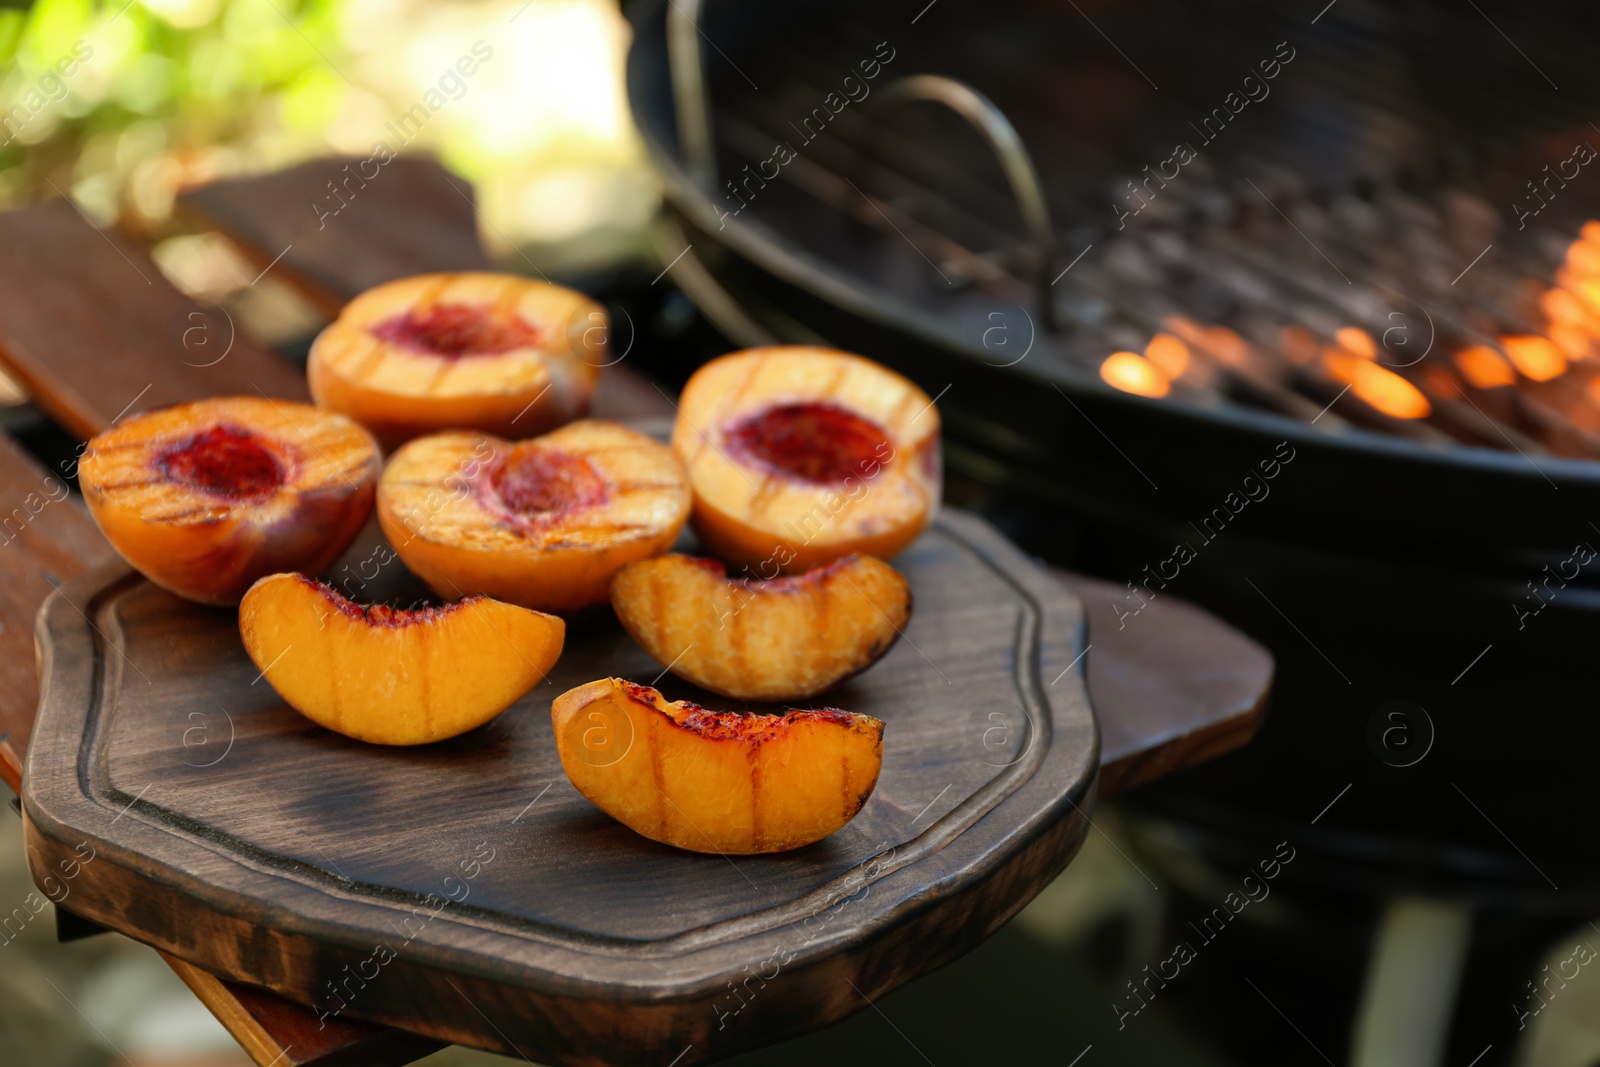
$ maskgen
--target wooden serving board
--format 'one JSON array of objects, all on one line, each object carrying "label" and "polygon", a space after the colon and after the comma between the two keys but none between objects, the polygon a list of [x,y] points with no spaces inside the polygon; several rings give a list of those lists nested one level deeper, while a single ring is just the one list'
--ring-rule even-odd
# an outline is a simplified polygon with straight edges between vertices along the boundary
[{"label": "wooden serving board", "polygon": [[[372,1019],[454,1042],[558,1064],[701,1063],[829,1023],[972,948],[1024,905],[1066,864],[1082,840],[1095,793],[1099,738],[1082,677],[1083,615],[1078,599],[979,519],[948,512],[896,562],[912,584],[917,608],[904,637],[881,662],[828,696],[830,702],[886,721],[883,776],[862,813],[840,833],[801,851],[758,858],[689,854],[640,838],[598,811],[565,780],[550,731],[549,700],[568,687],[610,674],[648,683],[662,672],[603,610],[574,624],[553,678],[491,724],[455,740],[412,750],[368,746],[319,729],[284,705],[245,656],[233,612],[192,605],[152,586],[119,563],[104,565],[54,593],[39,617],[43,691],[22,790],[35,880],[93,850],[73,882],[73,910],[219,975],[262,985],[313,1008],[321,1020]],[[397,563],[381,569],[364,596],[403,596],[409,580]],[[658,684],[670,696],[728,706],[667,674]]]}]

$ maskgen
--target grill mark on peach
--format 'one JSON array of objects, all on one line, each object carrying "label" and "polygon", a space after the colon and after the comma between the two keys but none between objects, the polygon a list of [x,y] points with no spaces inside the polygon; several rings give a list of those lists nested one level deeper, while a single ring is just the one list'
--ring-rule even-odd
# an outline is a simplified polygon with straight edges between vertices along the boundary
[{"label": "grill mark on peach", "polygon": [[[719,428],[726,420],[728,412],[738,410],[739,403],[771,356],[763,355],[754,361],[737,388],[726,394],[721,404],[715,409],[713,417],[708,420],[711,431],[697,431],[701,442],[687,466],[691,466],[700,459],[710,441],[710,432],[720,432]],[[722,455],[720,447],[716,451]]]},{"label": "grill mark on peach", "polygon": [[459,275],[452,273],[440,275],[428,288],[424,289],[415,304],[415,308],[422,311],[431,310],[433,306],[439,302],[444,292],[459,279]]},{"label": "grill mark on peach", "polygon": [[851,784],[850,761],[848,752],[841,752],[841,780],[842,796],[841,813],[847,821],[855,814],[850,810],[851,796]]},{"label": "grill mark on peach", "polygon": [[521,286],[520,279],[508,277],[498,298],[492,306],[494,315],[504,318],[509,318],[519,313],[519,293]]},{"label": "grill mark on peach", "polygon": [[615,484],[615,490],[618,495],[631,494],[637,492],[672,490],[678,489],[678,483],[672,482],[625,482]]},{"label": "grill mark on peach", "polygon": [[766,843],[764,829],[761,816],[762,812],[762,778],[759,759],[762,746],[758,743],[749,747],[746,752],[750,773],[752,803],[751,808],[751,821],[752,849],[761,850]]},{"label": "grill mark on peach", "polygon": [[773,501],[784,484],[781,478],[775,474],[763,471],[759,471],[762,480],[748,506],[749,514],[753,517],[763,514],[771,507]]},{"label": "grill mark on peach", "polygon": [[737,389],[733,390],[724,403],[717,409],[717,420],[719,424],[729,411],[737,411],[746,394],[760,373],[770,361],[772,355],[768,354],[762,355],[752,363],[751,367]]},{"label": "grill mark on peach", "polygon": [[747,677],[750,672],[747,644],[749,628],[746,620],[740,612],[731,620],[729,638],[729,650],[734,661],[735,677]]},{"label": "grill mark on peach", "polygon": [[456,370],[459,360],[439,359],[439,364],[434,370],[430,381],[423,387],[423,391],[427,394],[437,393],[444,379]]},{"label": "grill mark on peach", "polygon": [[644,741],[649,749],[651,773],[657,796],[658,832],[660,837],[666,837],[668,817],[663,765],[655,731],[660,727],[647,715]]},{"label": "grill mark on peach", "polygon": [[430,650],[431,641],[416,642],[420,646],[421,652],[417,668],[421,692],[421,705],[423,713],[425,733],[429,735],[433,733],[434,712],[429,674],[430,674],[432,654]]},{"label": "grill mark on peach", "polygon": [[905,421],[905,410],[915,402],[917,396],[910,390],[903,390],[901,400],[895,409],[890,422],[902,435],[910,432],[909,423]]},{"label": "grill mark on peach", "polygon": [[[381,362],[387,357],[388,343],[373,334],[368,333],[371,344],[366,354],[364,363],[358,370],[348,373],[348,377],[354,381],[364,381],[373,373]],[[354,346],[350,346],[349,352],[354,353]]]},{"label": "grill mark on peach", "polygon": [[[339,665],[340,653],[335,649],[339,642],[322,640],[315,643],[321,650],[321,656],[324,662],[324,668],[322,676],[325,680],[330,702],[330,709],[334,724],[332,728],[342,733],[345,727],[346,712],[339,698],[339,686],[334,682]],[[326,627],[328,614],[324,614],[319,619],[319,629]],[[337,606],[330,603],[328,607],[329,613],[337,612]]]},{"label": "grill mark on peach", "polygon": [[837,397],[851,367],[850,362],[841,362],[835,369],[831,383],[822,391],[822,397],[832,399]]},{"label": "grill mark on peach", "polygon": [[94,491],[102,493],[118,492],[136,488],[158,485],[170,484],[166,478],[156,477],[140,481],[129,481],[101,484],[94,487]]},{"label": "grill mark on peach", "polygon": [[650,615],[654,625],[654,642],[657,648],[665,648],[665,637],[667,628],[671,621],[664,617],[662,606],[664,600],[663,593],[663,574],[658,570],[652,572],[649,585]]},{"label": "grill mark on peach", "polygon": [[590,543],[584,539],[584,535],[596,537],[640,532],[656,533],[658,527],[647,523],[613,523],[598,522],[592,523],[569,525],[559,530],[549,531],[530,531],[534,533],[543,532],[555,533],[561,535],[561,541],[550,543],[559,544],[584,545]]},{"label": "grill mark on peach", "polygon": [[173,512],[145,513],[144,518],[150,522],[176,522],[198,514],[213,516],[210,521],[219,522],[228,517],[235,508],[231,504],[216,504],[212,505],[191,507]]}]

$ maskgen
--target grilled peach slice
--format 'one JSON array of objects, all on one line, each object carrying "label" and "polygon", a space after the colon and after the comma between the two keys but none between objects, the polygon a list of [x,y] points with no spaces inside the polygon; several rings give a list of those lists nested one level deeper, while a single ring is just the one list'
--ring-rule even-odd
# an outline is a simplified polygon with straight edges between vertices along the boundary
[{"label": "grilled peach slice", "polygon": [[804,346],[779,346],[741,351],[710,361],[693,375],[683,391],[671,443],[687,468],[694,495],[694,527],[714,555],[764,578],[805,569],[853,553],[891,558],[919,534],[938,507],[941,487],[940,419],[929,397],[910,381],[867,359],[844,352]]},{"label": "grilled peach slice", "polygon": [[782,715],[711,711],[685,701],[667,702],[657,690],[610,677],[565,692],[552,703],[553,727],[564,770],[576,788],[604,811],[645,837],[691,851],[742,854],[785,851],[813,843],[841,828],[860,811],[875,786],[881,764],[883,723],[875,718],[834,709],[790,710]]},{"label": "grilled peach slice", "polygon": [[456,736],[490,721],[544,679],[562,651],[565,627],[562,619],[480,597],[417,611],[354,604],[327,585],[288,572],[262,578],[244,595],[238,622],[246,651],[278,694],[305,717],[331,730],[362,741],[390,745],[422,745]]},{"label": "grilled peach slice", "polygon": [[471,427],[502,436],[534,436],[585,414],[605,355],[605,314],[599,305],[573,290],[510,275],[466,273],[420,275],[377,286],[353,299],[313,342],[308,365],[308,381],[316,403],[347,415],[369,428],[388,449],[424,433]]},{"label": "grilled peach slice", "polygon": [[797,700],[816,695],[870,666],[895,642],[909,619],[913,597],[904,578],[887,564],[871,557],[849,556],[795,576],[761,580],[729,578],[721,562],[674,553],[629,565],[618,571],[611,584],[611,601],[622,624],[646,651],[680,677],[710,691],[738,699],[757,701]]},{"label": "grilled peach slice", "polygon": [[623,565],[661,553],[672,545],[688,516],[691,499],[681,467],[669,449],[642,434],[615,423],[584,419],[541,437],[514,443],[480,433],[458,432],[434,435],[413,441],[392,456],[378,487],[378,513],[384,532],[406,565],[445,599],[480,593],[542,611],[569,612],[606,599],[611,576]]},{"label": "grilled peach slice", "polygon": [[91,439],[79,465],[80,486],[90,512],[117,552],[150,580],[182,596],[205,603],[235,604],[256,579],[281,570],[322,571],[348,547],[370,515],[381,458],[370,434],[347,418],[306,405],[257,397],[210,399],[135,415]]}]

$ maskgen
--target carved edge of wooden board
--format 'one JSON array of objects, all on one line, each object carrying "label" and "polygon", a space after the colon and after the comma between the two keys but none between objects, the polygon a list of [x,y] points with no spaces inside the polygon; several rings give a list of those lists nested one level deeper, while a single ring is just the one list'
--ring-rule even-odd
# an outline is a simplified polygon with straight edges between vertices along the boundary
[{"label": "carved edge of wooden board", "polygon": [[[699,1062],[830,1022],[866,1005],[849,990],[875,996],[962,954],[1016,912],[1066,864],[1087,828],[1085,808],[1093,802],[1096,735],[1080,671],[1068,674],[1045,698],[1040,663],[1032,656],[1016,667],[1054,720],[1056,743],[1045,745],[1041,765],[1005,797],[971,801],[975,823],[1014,802],[1017,822],[1004,826],[991,818],[983,832],[967,827],[930,853],[880,870],[877,878],[839,886],[813,915],[877,894],[875,908],[794,951],[788,926],[736,931],[737,936],[710,944],[686,943],[671,980],[639,980],[637,962],[627,959],[600,980],[541,972],[542,988],[530,987],[526,965],[503,958],[504,938],[483,953],[414,943],[384,971],[387,995],[353,1003],[349,1012],[449,1040],[518,1054],[528,1049],[560,1063],[593,1063],[640,1054],[640,1034],[664,1040],[657,1052],[688,1038],[693,1047],[682,1063]],[[310,886],[287,896],[271,933],[246,899],[219,900],[216,889],[188,870],[139,871],[137,852],[80,829],[132,817],[119,834],[171,834],[171,828],[150,823],[137,796],[111,806],[91,796],[89,771],[73,755],[70,775],[48,757],[70,747],[76,752],[101,680],[88,671],[65,677],[54,663],[74,655],[94,664],[96,630],[94,604],[69,602],[129,574],[115,567],[102,569],[53,598],[39,621],[45,640],[45,705],[73,711],[44,718],[30,763],[26,801],[30,858],[37,871],[87,837],[109,854],[103,891],[80,901],[81,911],[213,972],[257,983],[291,996],[319,986],[318,979],[370,954],[371,915]],[[992,529],[975,519],[952,515],[941,523],[953,538],[996,569],[1034,609],[1035,624],[1074,634],[1081,648],[1081,610],[1075,598],[1056,586],[1043,604],[1027,587],[1049,579]],[[786,973],[827,975],[840,968],[849,980],[825,989],[794,980],[786,997],[766,998],[734,1032],[723,1036],[711,1006],[741,965],[768,962],[782,954]],[[623,1043],[615,1016],[620,1012],[652,1020]],[[257,960],[263,934],[278,940],[271,959]],[[485,1004],[506,1009],[487,1033]],[[173,924],[161,909],[182,908],[186,922]],[[594,953],[580,953],[573,961],[593,965]],[[884,967],[885,954],[908,953]],[[549,958],[548,945],[530,950]]]}]

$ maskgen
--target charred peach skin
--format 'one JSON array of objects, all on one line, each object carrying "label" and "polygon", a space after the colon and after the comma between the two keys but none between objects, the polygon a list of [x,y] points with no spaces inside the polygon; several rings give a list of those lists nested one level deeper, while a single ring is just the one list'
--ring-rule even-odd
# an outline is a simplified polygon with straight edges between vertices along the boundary
[{"label": "charred peach skin", "polygon": [[781,715],[714,712],[684,701],[668,703],[657,690],[615,678],[595,681],[564,693],[553,702],[552,715],[557,746],[565,771],[576,788],[604,811],[645,837],[691,851],[744,854],[784,851],[808,845],[838,830],[859,812],[875,786],[881,765],[883,722],[837,709],[791,710]]},{"label": "charred peach skin", "polygon": [[533,436],[585,414],[601,367],[605,366],[605,314],[598,304],[571,290],[510,275],[467,273],[423,275],[383,284],[354,298],[313,343],[308,366],[308,381],[316,403],[345,414],[369,428],[388,449],[423,434],[449,429],[472,428],[504,436]]},{"label": "charred peach skin", "polygon": [[850,556],[792,577],[758,580],[730,578],[718,561],[674,554],[627,565],[612,579],[612,604],[624,626],[646,651],[680,677],[712,692],[751,701],[799,700],[821,693],[871,665],[895,642],[909,619],[913,597],[904,578],[887,564],[870,557]]},{"label": "charred peach skin", "polygon": [[264,575],[290,569],[317,573],[333,562],[357,535],[371,512],[380,459],[373,437],[348,418],[302,404],[251,397],[209,399],[136,415],[92,438],[79,465],[80,485],[88,508],[108,540],[129,563],[154,582],[182,596],[206,603],[235,605],[253,582]]},{"label": "charred peach skin", "polygon": [[445,599],[479,593],[539,610],[569,612],[606,599],[611,576],[623,565],[661,553],[672,545],[688,516],[691,500],[681,467],[669,449],[642,434],[615,423],[582,419],[540,438],[514,443],[479,433],[454,432],[417,439],[397,452],[384,472],[378,491],[378,513],[384,532],[406,565]]},{"label": "charred peach skin", "polygon": [[781,346],[746,350],[715,359],[693,374],[683,392],[671,442],[687,468],[694,495],[694,527],[714,554],[760,578],[795,572],[853,553],[891,558],[919,534],[939,505],[941,482],[939,415],[928,396],[908,380],[865,358],[840,351],[802,346]]},{"label": "charred peach skin", "polygon": [[239,629],[247,652],[279,695],[305,717],[331,730],[365,742],[393,745],[426,744],[458,735],[490,721],[541,681],[560,657],[566,627],[561,619],[478,596],[437,608],[403,611],[380,605],[361,607],[327,586],[296,574],[277,574],[259,580],[246,594],[240,606]]}]

